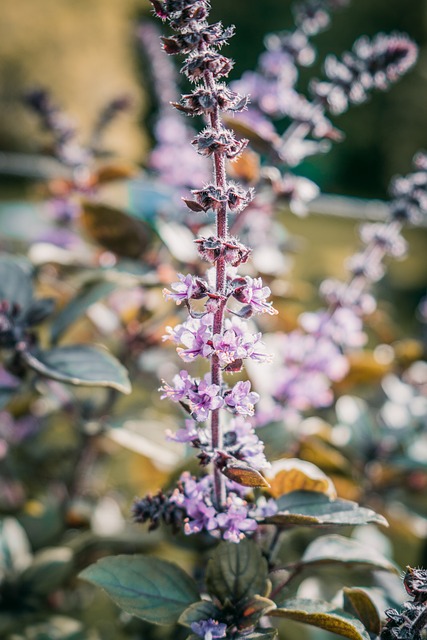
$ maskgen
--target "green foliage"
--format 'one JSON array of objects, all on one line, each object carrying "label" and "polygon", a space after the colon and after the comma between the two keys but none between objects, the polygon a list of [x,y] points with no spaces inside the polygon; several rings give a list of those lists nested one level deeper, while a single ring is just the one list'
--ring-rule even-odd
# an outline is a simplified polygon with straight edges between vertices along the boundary
[{"label": "green foliage", "polygon": [[195,582],[185,572],[176,565],[160,559],[141,556],[133,556],[119,555],[105,558],[90,566],[80,574],[81,578],[102,588],[113,600],[117,604],[128,613],[155,624],[170,624],[176,622],[188,606],[200,598]]},{"label": "green foliage", "polygon": [[267,595],[269,589],[267,561],[262,555],[260,548],[252,540],[244,539],[238,544],[220,543],[214,552],[207,566],[206,581],[209,593],[217,597],[222,604],[228,600],[234,603],[253,595]]},{"label": "green foliage", "polygon": [[352,640],[370,640],[370,637],[363,625],[358,619],[348,614],[331,603],[322,601],[296,598],[287,601],[280,607],[271,612],[270,615],[293,620],[317,627],[323,629]]},{"label": "green foliage", "polygon": [[376,550],[355,540],[338,535],[326,535],[318,538],[311,543],[306,549],[297,566],[309,569],[318,566],[339,564],[364,568],[378,569],[393,572],[399,575],[400,571],[395,564]]},{"label": "green foliage", "polygon": [[283,495],[277,502],[279,510],[277,514],[266,518],[266,522],[280,526],[286,527],[291,525],[296,526],[308,525],[313,526],[322,526],[326,525],[343,526],[367,524],[373,522],[387,526],[387,522],[382,516],[367,508],[361,507],[353,501],[339,499],[333,500],[323,493],[304,491],[296,491]]},{"label": "green foliage", "polygon": [[90,386],[109,387],[124,393],[130,393],[131,387],[127,372],[123,366],[108,352],[97,348],[85,345],[71,345],[34,353],[24,352],[23,357],[29,367],[41,375],[58,381],[79,386]]},{"label": "green foliage", "polygon": [[366,591],[360,588],[344,588],[343,591],[344,599],[343,607],[345,611],[357,618],[361,621],[369,633],[377,636],[380,632],[381,622],[377,608]]}]

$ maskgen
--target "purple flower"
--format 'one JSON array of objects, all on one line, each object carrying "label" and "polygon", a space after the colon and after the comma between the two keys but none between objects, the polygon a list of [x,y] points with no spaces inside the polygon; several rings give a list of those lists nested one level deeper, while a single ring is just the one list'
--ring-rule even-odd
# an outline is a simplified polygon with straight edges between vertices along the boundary
[{"label": "purple flower", "polygon": [[223,538],[232,542],[237,543],[245,537],[245,532],[257,530],[257,521],[248,516],[249,509],[246,501],[234,494],[229,494],[227,499],[226,510],[218,514],[216,518],[218,524],[224,531]]},{"label": "purple flower", "polygon": [[175,433],[170,430],[166,430],[166,439],[181,443],[186,443],[193,442],[196,440],[200,440],[203,438],[204,441],[208,442],[208,434],[206,430],[199,429],[197,423],[191,419],[187,419],[185,422],[185,428],[177,430]]},{"label": "purple flower", "polygon": [[367,339],[366,335],[363,331],[363,324],[361,319],[352,308],[341,307],[335,310],[333,314],[324,311],[320,311],[316,313],[305,313],[300,316],[300,323],[304,330],[313,335],[318,337],[323,336],[330,338],[334,344],[346,347],[360,347],[364,345]]},{"label": "purple flower", "polygon": [[270,465],[267,461],[264,454],[264,444],[257,436],[252,425],[241,416],[236,416],[231,422],[229,428],[224,437],[225,450],[229,453],[248,463],[253,468],[259,470],[268,468]]},{"label": "purple flower", "polygon": [[212,314],[207,314],[200,318],[189,318],[183,323],[174,328],[166,327],[167,334],[164,337],[165,340],[170,340],[178,344],[182,344],[187,348],[178,347],[177,351],[181,358],[186,362],[190,362],[199,356],[208,357],[212,352],[212,347],[207,343],[211,342],[212,334]]},{"label": "purple flower", "polygon": [[210,412],[223,406],[224,402],[223,398],[219,395],[220,391],[220,386],[210,383],[210,374],[207,374],[204,379],[198,384],[196,389],[191,389],[189,393],[189,398],[191,406],[192,414],[197,421],[202,422],[207,420]]},{"label": "purple flower", "polygon": [[274,499],[267,499],[262,495],[257,501],[255,507],[251,512],[251,516],[255,518],[266,518],[272,516],[276,514],[278,510],[277,504]]},{"label": "purple flower", "polygon": [[[281,352],[284,366],[277,375],[277,380],[273,395],[279,401],[299,411],[303,411],[313,407],[321,407],[330,405],[333,399],[331,388],[331,380],[336,381],[342,379],[348,370],[348,361],[329,337],[322,335],[308,335],[295,331],[282,337]],[[315,314],[309,314],[313,317],[313,323],[320,318]]]},{"label": "purple flower", "polygon": [[224,396],[225,402],[232,410],[241,415],[247,415],[252,416],[254,413],[254,404],[259,401],[259,394],[250,391],[251,387],[251,383],[248,381],[244,382],[240,380],[230,391],[226,392]]},{"label": "purple flower", "polygon": [[247,353],[246,349],[241,345],[241,341],[232,329],[225,331],[223,335],[218,334],[213,336],[212,342],[215,353],[218,357],[221,366],[224,367],[230,365],[234,362],[242,359],[246,357]]},{"label": "purple flower", "polygon": [[173,379],[174,386],[170,386],[165,382],[160,389],[164,392],[160,399],[167,398],[174,402],[179,402],[186,399],[190,390],[194,388],[194,380],[191,378],[186,370],[182,370],[177,374],[175,375]]},{"label": "purple flower", "polygon": [[174,300],[178,306],[184,301],[191,299],[199,299],[206,296],[207,288],[206,283],[199,278],[191,275],[192,274],[185,275],[178,273],[179,282],[176,282],[171,285],[172,292],[166,289],[162,290],[166,299]]},{"label": "purple flower", "polygon": [[320,293],[324,298],[328,304],[335,308],[342,307],[347,307],[354,311],[357,316],[372,314],[376,308],[376,302],[374,297],[370,294],[362,291],[358,288],[349,287],[347,283],[331,278],[322,282],[320,286]]},{"label": "purple flower", "polygon": [[208,619],[206,620],[202,620],[198,622],[194,622],[191,624],[191,628],[194,633],[205,640],[212,640],[215,638],[222,638],[226,636],[226,631],[227,625],[212,619]]},{"label": "purple flower", "polygon": [[233,292],[233,297],[241,303],[249,305],[254,313],[269,313],[270,315],[274,315],[278,313],[277,310],[272,307],[272,302],[267,302],[267,298],[270,296],[271,292],[270,288],[263,285],[261,278],[256,278],[254,279],[247,275],[244,279],[237,279],[240,280],[244,280],[245,284],[238,286],[236,286]]}]

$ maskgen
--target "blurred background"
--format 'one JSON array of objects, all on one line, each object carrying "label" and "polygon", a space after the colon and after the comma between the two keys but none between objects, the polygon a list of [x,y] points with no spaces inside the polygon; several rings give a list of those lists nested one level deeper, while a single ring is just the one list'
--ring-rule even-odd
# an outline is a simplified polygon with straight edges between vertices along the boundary
[{"label": "blurred background", "polygon": [[[101,552],[156,547],[167,557],[171,541],[134,526],[129,537],[120,537],[130,526],[130,505],[134,495],[156,490],[181,460],[181,448],[164,444],[164,426],[175,428],[178,414],[158,398],[159,372],[170,373],[179,358],[160,341],[165,326],[183,320],[173,305],[165,308],[160,289],[175,280],[175,270],[192,269],[193,236],[185,237],[179,206],[181,193],[144,171],[154,142],[153,127],[157,118],[156,83],[137,36],[139,25],[153,21],[148,0],[1,0],[0,31],[0,247],[8,253],[29,254],[38,269],[38,295],[54,296],[60,310],[77,299],[80,313],[64,325],[65,343],[105,343],[130,370],[135,391],[129,398],[119,398],[112,412],[113,397],[67,387],[65,409],[38,400],[58,394],[58,388],[33,388],[8,407],[13,419],[29,416],[42,424],[0,451],[0,501],[0,512],[15,516],[27,532],[33,549],[71,543],[81,566],[100,554],[98,536],[108,536]],[[301,312],[319,306],[317,286],[324,276],[346,277],[344,262],[358,247],[357,220],[382,216],[390,178],[410,173],[413,154],[427,147],[427,0],[357,0],[333,15],[331,27],[312,40],[319,54],[312,68],[302,69],[299,89],[303,92],[310,78],[321,75],[322,62],[328,53],[341,54],[362,34],[405,32],[420,45],[418,65],[386,93],[375,93],[370,101],[333,119],[346,138],[328,153],[308,158],[296,171],[317,183],[325,194],[348,196],[343,199],[326,198],[310,206],[314,215],[300,219],[283,206],[278,212],[272,246],[282,251],[280,269],[264,270],[280,308],[279,320],[262,319],[265,332],[292,331]],[[427,562],[426,470],[418,449],[418,435],[425,427],[425,416],[420,413],[417,393],[425,395],[425,387],[400,386],[395,378],[390,414],[398,414],[400,396],[414,398],[414,427],[390,429],[391,439],[375,433],[370,442],[371,415],[355,401],[349,419],[356,436],[340,458],[339,432],[322,421],[307,422],[305,431],[287,435],[284,423],[264,432],[269,455],[289,455],[289,441],[295,454],[318,465],[333,475],[341,496],[370,503],[388,516],[394,556],[400,564]],[[70,192],[58,193],[58,180],[37,176],[37,162],[51,153],[50,138],[24,102],[23,96],[36,87],[46,87],[55,102],[74,120],[85,145],[104,105],[118,96],[129,95],[132,105],[105,130],[104,147],[133,168],[110,165],[110,179],[124,177],[119,197],[112,207],[98,173],[101,206],[83,202],[79,231],[84,239],[62,253],[46,253],[45,226],[53,224],[49,199],[66,200]],[[353,363],[350,377],[336,391],[339,396],[355,389],[379,407],[384,400],[378,387],[384,373],[400,373],[425,353],[425,329],[415,312],[427,286],[427,227],[404,230],[409,243],[408,259],[393,262],[379,286],[380,311],[368,329],[383,346],[395,345],[395,362],[380,362],[369,350]],[[212,0],[212,18],[237,27],[227,52],[236,62],[230,79],[238,79],[244,71],[255,68],[267,32],[292,29],[291,0]],[[161,632],[131,627],[136,622],[116,614],[104,596],[67,591],[69,609],[87,609],[100,634],[56,637],[113,640],[141,637],[157,640]],[[99,273],[115,267],[123,257],[148,286],[116,292],[114,282],[103,282]],[[409,438],[412,447],[406,468],[399,458],[375,467],[376,438],[389,444],[396,435]],[[332,638],[318,631],[304,637],[297,626],[286,637]],[[46,640],[30,632],[6,637],[10,640]],[[363,495],[362,485],[370,468],[375,489]],[[3,455],[15,446],[16,468],[8,468]],[[58,218],[57,223],[74,232],[75,219]],[[116,220],[117,239],[101,233]],[[193,542],[180,541],[184,560]],[[88,294],[80,305],[78,290],[84,285]],[[294,544],[299,547],[306,542],[298,531]],[[334,416],[325,413],[321,416],[334,425]],[[136,202],[131,201],[129,183],[134,187]]]},{"label": "blurred background", "polygon": [[[40,146],[40,133],[35,120],[22,105],[22,94],[37,84],[50,89],[64,107],[82,126],[83,133],[88,130],[102,104],[119,93],[130,93],[135,101],[131,116],[121,119],[108,132],[108,143],[122,155],[143,162],[150,142],[146,132],[150,124],[150,109],[155,106],[148,99],[147,75],[137,42],[136,29],[139,21],[151,19],[149,3],[143,0],[3,0],[0,28],[0,72],[2,80],[0,98],[0,150],[34,151]],[[391,175],[408,172],[413,151],[427,147],[427,2],[422,0],[358,0],[347,8],[335,13],[331,27],[314,39],[319,54],[316,65],[319,74],[322,61],[327,53],[339,53],[350,48],[360,34],[373,35],[378,32],[404,31],[421,46],[417,67],[388,93],[376,95],[374,99],[336,119],[336,125],[346,132],[346,139],[329,154],[308,161],[301,170],[317,182],[324,191],[367,197],[384,197]],[[236,34],[227,50],[236,63],[231,78],[238,78],[245,70],[254,68],[267,32],[293,27],[289,0],[213,0],[212,18],[236,25]],[[315,74],[312,67],[302,72],[301,85]]]}]

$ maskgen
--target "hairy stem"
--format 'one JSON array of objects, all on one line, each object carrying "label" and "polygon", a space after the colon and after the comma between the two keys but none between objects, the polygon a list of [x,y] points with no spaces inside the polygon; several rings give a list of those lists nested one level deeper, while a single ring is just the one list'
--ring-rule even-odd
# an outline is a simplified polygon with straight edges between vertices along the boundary
[{"label": "hairy stem", "polygon": [[[213,164],[215,185],[225,193],[227,182],[224,153],[218,152],[213,154]],[[211,423],[212,446],[214,450],[223,448],[223,431],[220,418],[220,409],[212,410]],[[219,469],[214,467],[214,485],[216,506],[219,510],[224,506],[226,499],[225,478]],[[225,296],[226,278],[226,266],[224,257],[220,257],[216,263],[216,292],[221,296]],[[228,232],[227,207],[225,202],[217,213],[216,222],[216,232],[219,239],[226,239]],[[225,300],[221,299],[218,309],[214,314],[213,325],[213,335],[222,334],[225,305]],[[218,357],[214,354],[211,361],[211,382],[221,387],[222,383],[222,373]],[[209,115],[211,127],[217,130],[221,129],[219,106]],[[211,72],[206,72],[205,77],[205,86],[215,92],[215,81]]]}]

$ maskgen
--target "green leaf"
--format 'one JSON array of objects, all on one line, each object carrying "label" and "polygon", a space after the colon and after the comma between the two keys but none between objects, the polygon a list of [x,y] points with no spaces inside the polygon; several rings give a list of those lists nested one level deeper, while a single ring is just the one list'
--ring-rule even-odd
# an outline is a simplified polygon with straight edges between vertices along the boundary
[{"label": "green leaf", "polygon": [[377,608],[367,592],[360,588],[343,588],[344,604],[344,610],[350,614],[358,618],[363,624],[368,631],[376,636],[379,635],[381,624],[380,617]]},{"label": "green leaf", "polygon": [[43,376],[62,382],[79,386],[89,386],[110,387],[126,394],[130,393],[131,387],[126,369],[108,352],[97,348],[85,345],[70,345],[36,353],[24,352],[22,355],[28,366]]},{"label": "green leaf", "polygon": [[182,625],[191,628],[192,623],[211,618],[215,620],[219,620],[220,610],[212,602],[204,600],[194,603],[185,609],[177,621]]},{"label": "green leaf", "polygon": [[32,563],[21,575],[19,581],[19,587],[22,592],[40,595],[47,595],[59,587],[71,574],[73,567],[73,553],[71,549],[67,547],[52,547],[41,551],[36,554]]},{"label": "green leaf", "polygon": [[287,601],[279,608],[271,611],[269,615],[290,619],[317,627],[323,629],[352,640],[371,640],[368,633],[361,622],[344,611],[338,608],[333,604],[328,602],[296,598]]},{"label": "green leaf", "polygon": [[341,526],[365,524],[373,522],[388,526],[386,520],[382,516],[367,508],[361,507],[356,503],[348,500],[339,499],[335,500],[322,493],[303,491],[296,491],[282,496],[277,500],[278,510],[276,514],[265,519],[264,522],[280,526],[301,525],[328,525]]},{"label": "green leaf", "polygon": [[160,559],[136,555],[118,555],[104,558],[87,568],[80,574],[81,578],[104,589],[114,602],[128,613],[154,624],[169,624],[176,623],[181,615],[191,604],[200,599],[196,584],[183,570],[176,565]]},{"label": "green leaf", "polygon": [[225,542],[219,544],[208,564],[206,577],[206,581],[209,593],[216,596],[222,602],[228,599],[235,605],[242,599],[255,595],[266,595],[269,584],[267,577],[268,572],[266,559],[262,555],[258,546],[252,541],[245,538],[238,544],[232,544]]},{"label": "green leaf", "polygon": [[30,274],[16,260],[3,255],[0,259],[0,300],[7,300],[12,305],[17,305],[20,310],[20,316],[32,300],[33,292],[32,280]]},{"label": "green leaf", "polygon": [[400,570],[396,565],[376,550],[355,540],[334,534],[320,537],[313,541],[306,549],[298,565],[303,567],[316,565],[331,564],[335,564],[356,565],[360,567],[390,571],[399,574]]},{"label": "green leaf", "polygon": [[68,327],[83,315],[90,306],[108,295],[117,288],[118,284],[102,280],[97,280],[86,283],[79,291],[76,295],[61,311],[56,317],[52,325],[51,334],[53,342],[57,342],[60,337]]}]

